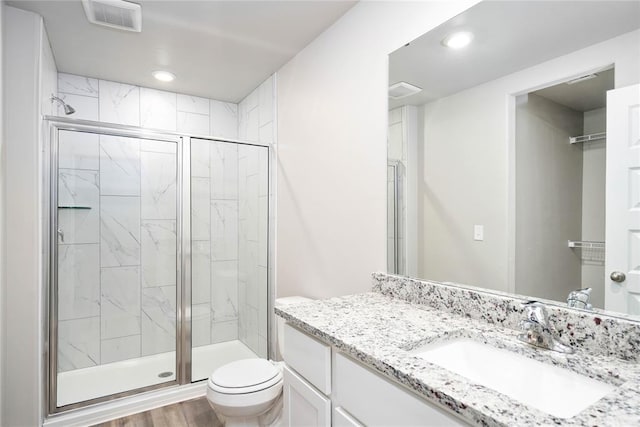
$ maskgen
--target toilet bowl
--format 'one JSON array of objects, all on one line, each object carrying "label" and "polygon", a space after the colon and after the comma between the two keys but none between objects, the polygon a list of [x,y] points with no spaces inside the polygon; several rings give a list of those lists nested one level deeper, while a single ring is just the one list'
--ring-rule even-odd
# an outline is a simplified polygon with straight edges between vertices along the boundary
[{"label": "toilet bowl", "polygon": [[274,420],[278,418],[280,408],[277,405],[282,393],[283,380],[282,367],[264,359],[255,358],[236,361],[224,365],[215,371],[208,380],[207,399],[221,421],[226,426],[256,426],[273,424],[268,420]]},{"label": "toilet bowl", "polygon": [[[282,409],[283,363],[259,358],[252,358],[231,362],[220,367],[213,372],[208,381],[207,394],[207,399],[221,422],[228,427],[278,426]],[[283,332],[284,320],[278,317],[277,324],[277,338],[280,355],[283,355]],[[303,297],[288,297],[276,300],[276,306],[280,306],[310,300]]]}]

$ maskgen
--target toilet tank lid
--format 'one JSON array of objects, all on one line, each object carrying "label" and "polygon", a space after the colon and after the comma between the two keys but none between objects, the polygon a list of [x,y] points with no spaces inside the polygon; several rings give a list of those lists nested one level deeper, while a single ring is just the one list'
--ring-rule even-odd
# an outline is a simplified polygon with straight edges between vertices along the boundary
[{"label": "toilet tank lid", "polygon": [[288,305],[298,303],[314,301],[311,299],[306,297],[300,296],[289,296],[291,297],[287,297],[277,298],[275,300],[275,307]]}]

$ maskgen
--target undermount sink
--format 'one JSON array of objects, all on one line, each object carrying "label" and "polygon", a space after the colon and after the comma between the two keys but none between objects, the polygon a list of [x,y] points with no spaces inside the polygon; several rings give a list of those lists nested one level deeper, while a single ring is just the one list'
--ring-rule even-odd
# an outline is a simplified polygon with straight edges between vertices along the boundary
[{"label": "undermount sink", "polygon": [[501,349],[467,338],[459,338],[427,344],[410,352],[410,353],[465,377],[471,381],[504,394],[515,400],[559,418],[571,418],[590,406],[615,389],[616,386],[581,375],[567,369],[537,361],[508,350]]}]

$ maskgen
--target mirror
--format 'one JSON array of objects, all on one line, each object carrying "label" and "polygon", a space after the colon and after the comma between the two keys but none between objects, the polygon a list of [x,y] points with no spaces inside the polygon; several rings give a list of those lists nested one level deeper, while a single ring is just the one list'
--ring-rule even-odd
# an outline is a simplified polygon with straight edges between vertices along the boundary
[{"label": "mirror", "polygon": [[[589,302],[595,308],[640,316],[640,163],[638,128],[640,124],[640,29],[640,2],[612,1],[484,1],[392,53],[389,59],[389,110],[387,188],[388,272],[425,279],[469,285],[567,304],[569,292],[590,287]],[[572,306],[585,309],[585,292],[573,296]],[[471,42],[463,48],[454,48],[466,37]]]}]

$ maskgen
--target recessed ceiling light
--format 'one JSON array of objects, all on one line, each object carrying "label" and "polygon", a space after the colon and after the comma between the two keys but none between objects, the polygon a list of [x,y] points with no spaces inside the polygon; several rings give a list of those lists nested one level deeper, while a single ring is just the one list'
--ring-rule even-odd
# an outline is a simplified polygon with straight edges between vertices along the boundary
[{"label": "recessed ceiling light", "polygon": [[167,71],[155,71],[151,74],[158,80],[164,82],[170,82],[174,80],[176,76],[172,73]]},{"label": "recessed ceiling light", "polygon": [[457,32],[452,34],[451,34],[444,38],[441,42],[443,46],[454,49],[460,49],[468,45],[473,39],[473,34],[469,32]]}]

